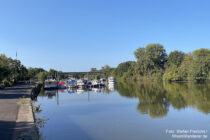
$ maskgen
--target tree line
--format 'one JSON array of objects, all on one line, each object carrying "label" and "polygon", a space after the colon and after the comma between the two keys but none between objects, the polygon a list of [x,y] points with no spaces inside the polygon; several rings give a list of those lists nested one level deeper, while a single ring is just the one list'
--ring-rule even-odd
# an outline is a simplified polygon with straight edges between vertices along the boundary
[{"label": "tree line", "polygon": [[[156,80],[173,81],[205,81],[210,80],[210,49],[203,48],[196,50],[191,53],[186,53],[177,50],[173,51],[168,55],[166,51],[162,45],[158,44],[150,44],[145,47],[141,47],[136,50],[134,54],[136,61],[129,61],[121,63],[115,68],[111,68],[110,66],[106,65],[99,70],[95,68],[91,68],[90,72],[91,71],[100,71],[105,74],[101,76],[97,76],[97,78],[112,76],[114,76],[119,79],[126,80],[145,81],[149,80],[149,81],[153,80],[158,81]],[[55,76],[58,71],[51,69],[47,71],[42,68],[26,68],[19,60],[13,59],[1,54],[0,57],[0,87],[10,86],[18,81],[25,80],[36,79],[40,82],[42,82],[49,76]],[[60,79],[69,77],[64,75],[59,77]],[[84,77],[84,75],[75,75],[78,77]],[[89,77],[95,78],[95,76],[93,75]]]},{"label": "tree line", "polygon": [[145,47],[141,47],[137,49],[134,53],[136,61],[129,61],[121,63],[116,68],[109,71],[110,75],[116,76],[117,78],[125,80],[133,80],[142,81],[152,80],[179,81],[205,81],[210,80],[210,50],[203,48],[196,50],[191,53],[185,53],[181,51],[176,50],[171,52],[167,55],[166,51],[162,45],[158,44],[150,44]]},{"label": "tree line", "polygon": [[42,68],[30,68],[32,67],[27,68],[23,65],[21,64],[20,60],[10,58],[3,54],[0,54],[0,88],[8,87],[13,85],[19,81],[31,80],[35,80],[41,83],[48,77],[46,76],[51,76],[55,78],[57,71],[53,69],[51,69],[48,71],[47,71]]},{"label": "tree line", "polygon": [[7,57],[4,55],[0,55],[0,87],[9,86],[13,85],[16,81],[22,80],[26,78],[26,74],[28,71],[26,67],[22,65],[20,61],[19,60],[15,60]]}]

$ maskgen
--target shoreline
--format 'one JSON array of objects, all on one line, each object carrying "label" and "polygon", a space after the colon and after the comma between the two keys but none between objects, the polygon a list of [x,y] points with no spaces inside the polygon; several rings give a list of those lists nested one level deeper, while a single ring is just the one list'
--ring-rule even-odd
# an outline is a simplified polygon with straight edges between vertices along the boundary
[{"label": "shoreline", "polygon": [[159,79],[161,80],[147,79],[135,79],[129,78],[125,79],[117,77],[117,79],[116,77],[117,81],[128,82],[158,82],[173,83],[209,83],[210,81],[210,80],[201,81],[191,80],[186,80],[180,81],[182,80],[178,81],[170,81]]}]

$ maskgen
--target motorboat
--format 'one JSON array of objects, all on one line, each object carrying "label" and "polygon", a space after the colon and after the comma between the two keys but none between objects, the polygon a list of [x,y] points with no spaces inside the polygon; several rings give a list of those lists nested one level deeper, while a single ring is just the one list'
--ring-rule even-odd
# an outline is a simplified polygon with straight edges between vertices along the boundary
[{"label": "motorboat", "polygon": [[95,79],[96,80],[92,80],[92,87],[99,87],[100,85],[100,81]]},{"label": "motorboat", "polygon": [[116,79],[113,77],[109,77],[108,80],[108,84],[115,84],[116,83]]},{"label": "motorboat", "polygon": [[92,81],[91,80],[87,80],[86,85],[88,87],[92,87]]},{"label": "motorboat", "polygon": [[100,80],[100,86],[105,86],[106,84],[106,79],[102,78]]},{"label": "motorboat", "polygon": [[50,78],[44,81],[44,89],[54,89],[58,88],[58,84],[57,80]]},{"label": "motorboat", "polygon": [[77,86],[77,81],[73,79],[69,79],[66,84],[67,88],[76,88]]},{"label": "motorboat", "polygon": [[77,86],[81,88],[85,87],[86,84],[85,83],[83,79],[79,79],[78,81],[77,79]]},{"label": "motorboat", "polygon": [[58,88],[61,89],[65,89],[66,87],[66,83],[63,81],[59,81]]}]

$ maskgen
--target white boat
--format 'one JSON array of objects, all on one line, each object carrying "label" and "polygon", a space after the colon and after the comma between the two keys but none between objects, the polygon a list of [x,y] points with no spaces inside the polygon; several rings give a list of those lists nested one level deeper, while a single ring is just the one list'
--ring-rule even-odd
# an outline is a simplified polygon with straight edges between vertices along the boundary
[{"label": "white boat", "polygon": [[105,80],[107,79],[101,78],[100,81],[100,86],[105,86],[107,81]]},{"label": "white boat", "polygon": [[77,81],[77,86],[80,87],[85,87],[85,83],[84,80],[80,79],[78,80]]},{"label": "white boat", "polygon": [[95,79],[96,80],[92,80],[92,86],[95,87],[99,87],[100,85],[100,81]]},{"label": "white boat", "polygon": [[58,84],[57,80],[53,79],[50,78],[50,79],[45,80],[44,84],[44,88],[47,89],[54,89],[58,88]]},{"label": "white boat", "polygon": [[116,79],[113,77],[109,77],[108,80],[108,84],[115,84],[116,83]]}]

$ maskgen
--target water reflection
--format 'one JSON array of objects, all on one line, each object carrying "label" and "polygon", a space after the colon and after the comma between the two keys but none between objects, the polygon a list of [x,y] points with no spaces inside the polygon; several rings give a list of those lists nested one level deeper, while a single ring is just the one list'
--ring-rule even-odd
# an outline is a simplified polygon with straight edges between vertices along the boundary
[{"label": "water reflection", "polygon": [[106,88],[79,89],[75,89],[55,90],[41,90],[40,96],[47,96],[51,100],[55,95],[57,104],[59,104],[59,94],[65,93],[72,94],[88,94],[88,102],[90,99],[90,92],[97,93],[103,93],[108,94],[116,90],[120,95],[129,98],[138,98],[139,102],[136,108],[142,114],[149,114],[151,118],[159,118],[163,117],[167,115],[171,105],[175,109],[180,110],[189,107],[195,108],[200,111],[206,114],[210,113],[210,83],[166,83],[146,82],[142,83],[128,82],[118,82],[117,85],[110,85]]},{"label": "water reflection", "polygon": [[[42,97],[47,97],[49,99],[53,99],[54,96],[56,99],[57,104],[59,104],[59,94],[67,93],[70,94],[78,94],[78,95],[82,94],[86,93],[84,94],[88,93],[88,101],[90,97],[89,92],[98,93],[103,93],[108,94],[113,91],[114,91],[114,89],[110,90],[107,88],[103,87],[101,88],[91,88],[83,89],[85,88],[71,89],[72,88],[67,89],[51,90],[45,90],[42,88],[39,95],[40,97],[44,96]],[[116,87],[115,85],[114,87]]]},{"label": "water reflection", "polygon": [[134,83],[130,82],[128,83],[122,82],[118,82],[117,87],[117,91],[118,91],[120,95],[125,96],[131,98],[137,98],[139,99],[139,103],[137,107],[137,109],[140,113],[144,114],[148,114],[153,118],[157,118],[166,116],[169,110],[169,106],[172,105],[174,109],[179,109],[177,110],[183,109],[188,106],[193,108],[197,108],[200,111],[206,114],[210,113],[210,84],[208,83],[157,83],[153,82],[141,83]]},{"label": "water reflection", "polygon": [[107,89],[110,91],[114,91],[116,87],[116,84],[108,84]]},{"label": "water reflection", "polygon": [[174,83],[170,84],[168,83],[164,83],[164,89],[166,89],[168,93],[168,98],[173,107],[177,109],[181,109],[187,106],[194,107],[198,109],[200,111],[206,114],[210,113],[210,83]]},{"label": "water reflection", "polygon": [[149,114],[152,118],[161,117],[167,115],[169,108],[169,102],[167,96],[166,91],[163,87],[162,84],[152,83],[118,83],[117,87],[117,91],[121,94],[120,95],[128,97],[134,97],[139,99],[139,103],[137,107],[137,109],[140,113],[145,114]]}]

